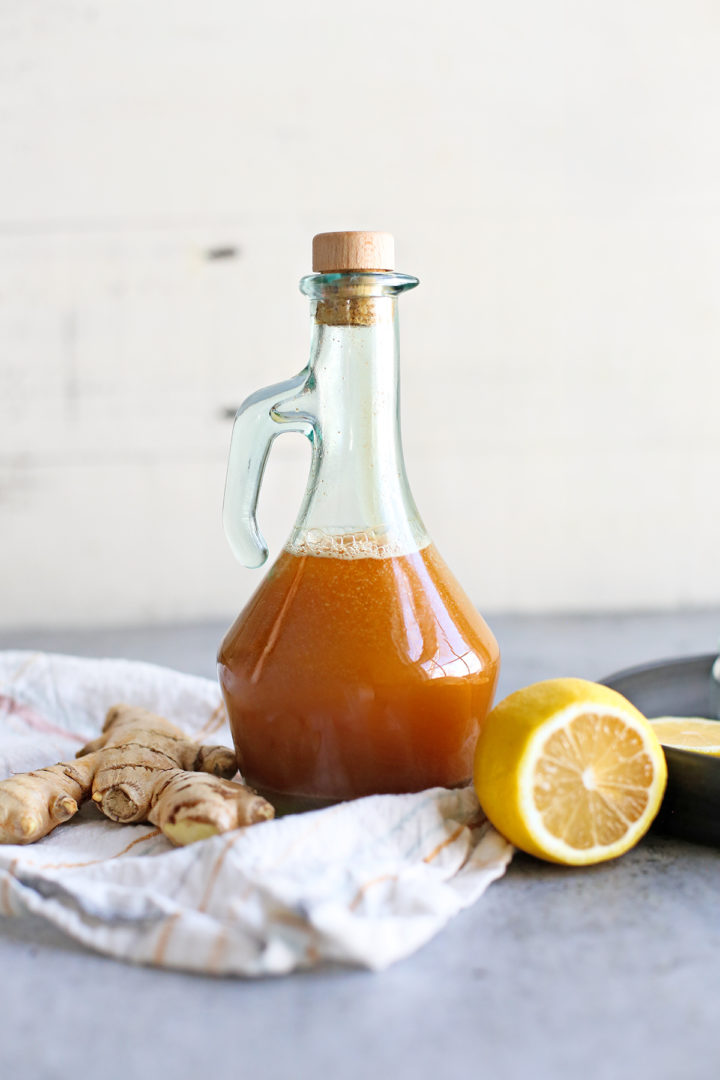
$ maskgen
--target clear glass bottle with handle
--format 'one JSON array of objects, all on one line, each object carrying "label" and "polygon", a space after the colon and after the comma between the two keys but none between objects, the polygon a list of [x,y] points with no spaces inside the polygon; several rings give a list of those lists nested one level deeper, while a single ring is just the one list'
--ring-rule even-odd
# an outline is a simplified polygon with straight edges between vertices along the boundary
[{"label": "clear glass bottle with handle", "polygon": [[255,518],[260,482],[273,439],[284,431],[301,431],[312,441],[312,464],[306,495],[287,545],[225,637],[218,655],[219,677],[243,774],[282,810],[304,808],[374,793],[415,791],[434,786],[458,786],[470,781],[475,738],[493,699],[500,657],[493,635],[431,543],[410,493],[404,463],[399,424],[397,298],[418,284],[416,278],[394,272],[393,238],[383,233],[327,233],[314,237],[312,274],[302,279],[301,289],[311,300],[312,336],[309,365],[295,378],[254,393],[240,408],[233,429],[223,515],[226,534],[236,557],[249,568],[264,564],[268,552]]}]

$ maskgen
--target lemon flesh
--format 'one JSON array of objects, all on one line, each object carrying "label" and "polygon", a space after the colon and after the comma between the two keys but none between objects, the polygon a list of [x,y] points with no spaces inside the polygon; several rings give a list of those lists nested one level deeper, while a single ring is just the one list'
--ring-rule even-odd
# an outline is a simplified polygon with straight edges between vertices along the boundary
[{"label": "lemon flesh", "polygon": [[670,747],[690,750],[714,756],[720,756],[720,721],[695,717],[679,717],[669,716],[651,719],[650,722],[661,744]]},{"label": "lemon flesh", "polygon": [[474,778],[479,801],[491,823],[517,847],[540,858],[570,865],[585,865],[613,858],[630,849],[648,829],[659,808],[665,788],[667,772],[663,752],[652,726],[626,699],[611,689],[580,679],[556,679],[532,685],[505,698],[486,718],[477,744]]}]

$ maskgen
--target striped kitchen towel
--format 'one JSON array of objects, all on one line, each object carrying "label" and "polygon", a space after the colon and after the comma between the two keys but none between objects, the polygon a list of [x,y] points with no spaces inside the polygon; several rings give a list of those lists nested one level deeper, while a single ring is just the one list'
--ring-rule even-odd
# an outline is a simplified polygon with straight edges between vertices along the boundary
[{"label": "striped kitchen towel", "polygon": [[[85,945],[123,960],[215,974],[250,976],[273,975],[330,964],[349,964],[379,970],[408,955],[432,938],[454,914],[476,901],[491,882],[503,874],[513,849],[483,818],[472,788],[370,797],[245,828],[175,850],[156,828],[146,825],[123,826],[107,820],[88,802],[74,818],[34,845],[0,845],[0,915],[32,913],[45,918]],[[199,741],[232,744],[219,691],[214,682],[151,665],[121,660],[93,660],[30,652],[0,652],[0,778],[73,757],[77,749],[98,734],[109,706],[126,700],[168,717]]]}]

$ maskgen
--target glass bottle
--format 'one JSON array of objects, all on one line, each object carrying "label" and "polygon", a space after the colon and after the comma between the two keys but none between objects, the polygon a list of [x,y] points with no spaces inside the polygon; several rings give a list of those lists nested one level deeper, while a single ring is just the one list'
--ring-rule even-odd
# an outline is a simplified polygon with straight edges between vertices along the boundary
[{"label": "glass bottle", "polygon": [[416,791],[435,786],[461,786],[470,780],[475,739],[493,698],[500,656],[494,637],[430,541],[409,490],[400,438],[397,298],[419,281],[393,271],[393,238],[383,233],[333,233],[316,236],[313,245],[313,274],[302,279],[300,288],[311,301],[312,335],[309,364],[296,378],[253,393],[241,406],[233,428],[223,514],[226,535],[237,558],[249,568],[262,565],[268,552],[254,517],[263,470],[273,438],[284,431],[302,431],[312,443],[311,477],[289,542],[226,635],[218,654],[219,677],[243,774],[283,812],[375,793]]}]

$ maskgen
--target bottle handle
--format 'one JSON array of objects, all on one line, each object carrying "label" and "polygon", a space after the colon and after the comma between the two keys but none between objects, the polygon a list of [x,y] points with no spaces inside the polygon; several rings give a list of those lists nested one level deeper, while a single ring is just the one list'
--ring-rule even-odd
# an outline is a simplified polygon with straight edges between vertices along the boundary
[{"label": "bottle handle", "polygon": [[257,523],[256,515],[259,493],[266,463],[274,439],[283,432],[294,431],[310,436],[315,428],[316,419],[308,410],[312,402],[306,370],[294,378],[262,389],[248,397],[239,408],[234,421],[230,447],[223,505],[223,523],[226,536],[235,557],[248,568],[257,568],[267,560],[268,548]]}]

